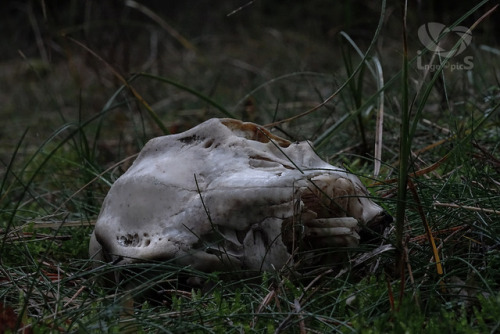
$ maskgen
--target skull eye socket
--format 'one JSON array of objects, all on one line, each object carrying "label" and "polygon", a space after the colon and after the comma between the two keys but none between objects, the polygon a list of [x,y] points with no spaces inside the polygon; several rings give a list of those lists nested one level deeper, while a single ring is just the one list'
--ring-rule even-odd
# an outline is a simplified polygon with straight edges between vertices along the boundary
[{"label": "skull eye socket", "polygon": [[211,147],[213,145],[214,141],[213,139],[209,139],[207,140],[206,140],[203,146],[203,147],[207,149]]}]

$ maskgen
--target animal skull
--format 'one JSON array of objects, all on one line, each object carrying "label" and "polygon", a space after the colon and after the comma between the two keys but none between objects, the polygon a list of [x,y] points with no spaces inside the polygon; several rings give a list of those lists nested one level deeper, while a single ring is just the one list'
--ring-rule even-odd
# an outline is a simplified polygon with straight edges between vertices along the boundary
[{"label": "animal skull", "polygon": [[274,135],[260,126],[231,119],[211,119],[183,133],[155,138],[149,141],[129,170],[114,183],[105,199],[90,242],[90,256],[100,260],[121,263],[155,260],[168,260],[206,272],[231,268],[262,270],[278,269],[294,263],[298,251],[309,254],[305,262],[314,263],[325,261],[321,256],[314,256],[314,250],[327,247],[349,247],[359,245],[359,229],[388,223],[392,218],[379,206],[367,198],[367,192],[358,178],[342,169],[328,164],[317,156],[309,142],[292,143]]}]

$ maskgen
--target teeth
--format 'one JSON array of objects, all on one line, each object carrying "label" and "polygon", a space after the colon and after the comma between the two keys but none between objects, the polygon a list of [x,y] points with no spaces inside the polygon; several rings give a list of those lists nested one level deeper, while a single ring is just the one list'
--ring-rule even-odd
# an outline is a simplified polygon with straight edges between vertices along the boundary
[{"label": "teeth", "polygon": [[333,227],[331,228],[340,227],[344,227],[352,229],[358,227],[358,222],[355,218],[351,217],[339,217],[337,218],[329,218],[315,219],[307,222],[304,224],[308,227],[315,228],[315,227],[320,228],[326,228]]},{"label": "teeth", "polygon": [[359,239],[359,235],[357,234],[358,222],[355,218],[349,217],[338,217],[340,218],[317,219],[310,221],[306,223],[306,228],[305,232],[306,236],[315,238],[319,238],[339,236],[352,236]]},{"label": "teeth", "polygon": [[306,236],[311,237],[319,237],[321,238],[335,236],[346,236],[350,235],[355,236],[359,239],[359,236],[356,231],[351,228],[343,227],[337,227],[333,228],[308,228],[306,231]]}]

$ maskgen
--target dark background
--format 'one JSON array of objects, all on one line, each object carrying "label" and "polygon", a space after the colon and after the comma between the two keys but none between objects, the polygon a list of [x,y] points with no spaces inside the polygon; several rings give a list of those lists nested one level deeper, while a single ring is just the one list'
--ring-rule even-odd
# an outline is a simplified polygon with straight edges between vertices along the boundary
[{"label": "dark background", "polygon": [[[364,51],[373,38],[380,16],[381,1],[253,1],[145,1],[91,0],[85,1],[25,0],[21,1],[1,1],[0,8],[2,35],[0,42],[0,115],[5,121],[0,125],[1,159],[7,162],[22,132],[30,128],[26,141],[35,145],[69,121],[86,119],[99,112],[122,83],[116,73],[126,78],[137,72],[145,72],[171,79],[212,98],[235,113],[237,117],[262,123],[270,122],[278,103],[302,101],[302,105],[277,116],[284,117],[302,112],[325,97],[346,78],[345,65],[341,55],[341,46],[352,49],[339,34],[344,32]],[[184,92],[171,87],[140,81],[136,87],[172,132],[181,131],[217,114],[206,113],[202,104]],[[430,22],[439,22],[450,26],[476,4],[469,1],[408,1],[408,37],[410,54],[414,56],[422,47],[417,35],[418,26]],[[386,79],[401,69],[402,58],[402,1],[388,1],[382,30],[373,53],[379,57]],[[305,79],[299,83],[292,78],[270,88],[265,87],[261,96],[255,95],[256,111],[249,117],[244,109],[246,95],[260,85],[264,85],[278,77],[300,71],[314,72],[331,76],[321,82],[317,81],[304,88]],[[485,45],[495,49],[498,44],[498,23],[500,14],[498,10],[484,20],[473,32],[474,48]],[[129,134],[137,124],[136,117],[145,117],[142,112],[113,114],[108,120],[108,129],[117,130],[109,136],[115,141]],[[469,26],[499,2],[490,1],[460,24]],[[308,129],[296,134],[296,139],[311,139],[314,130]],[[163,133],[153,126],[152,131],[143,131],[143,140]],[[367,95],[373,91],[373,84],[364,86]],[[135,152],[143,143],[138,143]],[[337,115],[345,113],[343,108]]]},{"label": "dark background", "polygon": [[[341,1],[315,0],[306,2],[274,1],[220,1],[198,0],[194,1],[137,1],[153,11],[189,40],[197,42],[211,36],[238,36],[245,39],[245,34],[258,34],[261,30],[269,28],[286,31],[293,31],[315,39],[322,39],[325,43],[334,42],[336,34],[342,30],[347,31],[352,37],[365,42],[370,41],[379,17],[380,1]],[[3,1],[0,6],[3,37],[0,42],[0,60],[19,59],[18,49],[29,57],[49,57],[50,62],[67,56],[63,51],[64,35],[72,36],[94,48],[114,49],[114,53],[119,53],[118,47],[130,48],[132,43],[136,48],[146,41],[140,39],[145,29],[161,29],[151,18],[128,6],[126,1],[111,0],[107,1],[50,1]],[[409,1],[408,15],[410,35],[412,30],[427,22],[439,22],[449,25],[462,16],[478,2],[467,1]],[[402,2],[388,1],[385,34],[397,39],[401,30]],[[497,43],[497,19],[499,14],[495,13],[475,30],[474,37],[484,43]],[[460,25],[469,26],[486,11],[475,12]],[[131,60],[129,55],[122,54],[125,67]],[[484,7],[491,8],[496,2],[491,2]]]}]

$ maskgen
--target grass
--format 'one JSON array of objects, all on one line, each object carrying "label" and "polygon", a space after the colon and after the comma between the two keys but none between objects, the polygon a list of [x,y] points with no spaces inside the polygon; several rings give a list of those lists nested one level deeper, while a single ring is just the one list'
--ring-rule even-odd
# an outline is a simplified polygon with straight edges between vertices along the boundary
[{"label": "grass", "polygon": [[[12,328],[19,330],[24,326],[35,333],[58,332],[174,332],[227,333],[419,332],[494,333],[500,326],[499,264],[500,260],[500,192],[499,117],[500,89],[495,71],[500,64],[495,46],[470,45],[466,53],[473,56],[473,70],[452,71],[444,66],[455,59],[433,59],[440,67],[433,73],[418,68],[415,50],[423,48],[412,44],[412,29],[406,29],[407,45],[397,36],[392,42],[400,52],[392,55],[372,47],[390,34],[383,18],[391,13],[383,5],[369,43],[357,43],[356,38],[343,31],[340,68],[312,71],[306,66],[297,72],[296,60],[307,59],[306,39],[299,35],[263,35],[270,53],[278,55],[270,66],[250,58],[223,58],[199,41],[196,55],[177,46],[167,50],[180,65],[164,76],[158,68],[171,66],[160,62],[128,76],[112,66],[104,48],[93,48],[64,39],[78,55],[68,58],[75,82],[58,86],[54,82],[68,80],[59,62],[41,69],[28,59],[22,60],[31,76],[16,84],[33,94],[32,103],[6,104],[3,113],[19,113],[20,122],[5,130],[1,148],[0,217],[0,304],[11,313],[0,313],[0,322],[16,318]],[[118,267],[108,264],[94,267],[87,254],[89,237],[102,202],[111,184],[127,169],[136,154],[149,138],[169,132],[180,132],[208,118],[232,116],[265,124],[279,122],[273,131],[294,140],[312,140],[321,156],[360,175],[376,201],[398,218],[384,243],[396,245],[397,251],[376,249],[377,245],[364,245],[348,252],[349,260],[342,268],[325,268],[306,278],[284,272],[264,273],[249,278],[245,273],[203,273],[161,262]],[[456,16],[456,24],[488,12],[489,1]],[[128,273],[117,286],[103,286],[96,278],[113,276],[116,270]],[[210,282],[204,289],[187,289],[183,282],[186,276],[199,277]],[[372,153],[378,127],[383,129],[380,154]],[[294,40],[303,54],[294,58],[286,40]],[[312,49],[331,58],[332,49],[310,44]],[[37,124],[62,124],[49,133]],[[250,50],[254,40],[248,36],[244,50]],[[380,170],[374,174],[374,159],[380,159]],[[27,121],[28,106],[38,111]],[[138,24],[129,23],[132,30],[144,33]],[[31,124],[31,129],[19,131],[19,126]],[[88,76],[86,85],[77,77]],[[41,112],[45,110],[55,111],[48,116]],[[403,25],[400,17],[395,27]]]}]

